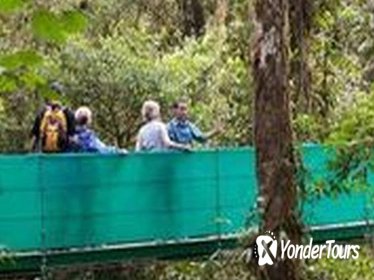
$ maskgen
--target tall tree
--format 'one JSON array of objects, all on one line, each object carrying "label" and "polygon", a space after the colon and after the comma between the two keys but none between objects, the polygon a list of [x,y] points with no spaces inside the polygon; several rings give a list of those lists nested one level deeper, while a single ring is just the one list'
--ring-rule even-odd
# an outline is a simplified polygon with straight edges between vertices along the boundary
[{"label": "tall tree", "polygon": [[178,0],[179,10],[181,11],[182,21],[182,29],[183,35],[188,36],[194,36],[198,37],[204,33],[205,21],[204,8],[200,0]]},{"label": "tall tree", "polygon": [[[288,52],[289,46],[288,17],[289,5],[289,0],[255,0],[255,35],[253,47],[253,74],[255,86],[254,140],[256,149],[256,166],[262,204],[263,222],[261,226],[261,231],[272,231],[277,237],[286,236],[293,243],[299,243],[301,232],[296,213],[297,195],[296,168],[294,155],[290,111],[289,86],[288,78],[289,58]],[[299,279],[298,272],[298,263],[287,259],[283,260],[277,259],[275,265],[259,270],[259,276],[263,279]]]},{"label": "tall tree", "polygon": [[292,55],[290,71],[290,77],[294,83],[294,94],[293,99],[298,112],[308,113],[310,109],[310,98],[311,76],[310,70],[308,64],[308,41],[312,25],[312,14],[313,2],[310,0],[290,0],[290,16],[289,14],[290,22],[290,47]]}]

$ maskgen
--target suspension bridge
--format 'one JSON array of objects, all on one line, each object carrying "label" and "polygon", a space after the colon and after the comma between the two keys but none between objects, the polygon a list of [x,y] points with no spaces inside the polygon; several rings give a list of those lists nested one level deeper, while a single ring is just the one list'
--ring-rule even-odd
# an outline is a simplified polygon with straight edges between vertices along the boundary
[{"label": "suspension bridge", "polygon": [[[161,153],[118,155],[67,154],[55,155],[0,155],[0,249],[5,257],[0,257],[0,272],[31,270],[46,266],[54,266],[113,262],[143,258],[179,258],[209,254],[220,248],[231,248],[238,245],[238,239],[247,228],[259,224],[256,209],[257,186],[256,182],[254,150],[250,148],[208,150],[185,153]],[[367,187],[330,196],[312,197],[306,198],[300,205],[304,224],[308,226],[313,237],[318,240],[359,238],[372,231],[374,218],[373,187],[374,173],[366,172]],[[303,147],[302,154],[305,169],[308,170],[306,188],[311,188],[331,175],[327,165],[333,149],[316,145]]]}]

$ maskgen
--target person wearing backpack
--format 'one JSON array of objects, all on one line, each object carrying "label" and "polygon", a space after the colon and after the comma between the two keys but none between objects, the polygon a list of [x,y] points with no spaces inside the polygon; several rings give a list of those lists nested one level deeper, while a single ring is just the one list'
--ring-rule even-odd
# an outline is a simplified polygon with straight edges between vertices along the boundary
[{"label": "person wearing backpack", "polygon": [[[32,151],[36,152],[51,153],[55,153],[68,152],[71,147],[71,141],[74,134],[75,127],[74,122],[74,114],[69,108],[65,107],[57,100],[47,100],[41,111],[37,114],[31,131],[32,141]],[[61,85],[57,83],[53,83],[51,86],[51,90],[55,91],[58,95],[63,93],[63,89]]]},{"label": "person wearing backpack", "polygon": [[74,137],[75,152],[88,153],[113,154],[125,154],[128,152],[124,149],[120,149],[113,146],[107,146],[100,140],[92,129],[89,128],[92,122],[92,114],[91,110],[87,107],[82,107],[78,108],[75,114],[76,129]]}]

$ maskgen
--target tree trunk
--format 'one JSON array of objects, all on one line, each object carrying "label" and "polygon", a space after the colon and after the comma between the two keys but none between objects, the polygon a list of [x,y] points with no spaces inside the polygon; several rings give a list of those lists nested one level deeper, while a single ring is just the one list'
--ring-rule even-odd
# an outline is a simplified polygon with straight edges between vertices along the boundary
[{"label": "tree trunk", "polygon": [[205,21],[204,8],[200,0],[178,0],[178,5],[181,12],[182,18],[182,31],[184,36],[194,36],[198,37],[204,33]]},{"label": "tree trunk", "polygon": [[299,112],[306,113],[310,112],[310,98],[311,72],[308,63],[308,40],[312,25],[312,15],[313,5],[312,0],[290,0],[290,33],[291,39],[290,48],[292,53],[291,70],[291,79],[293,79],[295,90],[293,98],[294,103]]},{"label": "tree trunk", "polygon": [[[288,53],[289,44],[288,23],[288,0],[256,0],[255,9],[255,41],[253,47],[253,71],[255,86],[255,104],[254,129],[256,153],[256,168],[260,190],[261,212],[263,216],[263,222],[261,226],[261,232],[272,231],[279,241],[280,236],[286,236],[291,242],[296,244],[300,242],[300,226],[297,219],[296,208],[297,197],[296,168],[295,160],[293,151],[289,96],[288,69],[289,60]],[[257,271],[261,279],[285,279],[290,280],[299,279],[298,262],[286,259],[280,261],[278,252],[276,262],[273,266],[267,265]]]},{"label": "tree trunk", "polygon": [[217,0],[216,3],[214,18],[215,18],[215,22],[219,25],[225,25],[226,20],[228,15],[228,0]]}]

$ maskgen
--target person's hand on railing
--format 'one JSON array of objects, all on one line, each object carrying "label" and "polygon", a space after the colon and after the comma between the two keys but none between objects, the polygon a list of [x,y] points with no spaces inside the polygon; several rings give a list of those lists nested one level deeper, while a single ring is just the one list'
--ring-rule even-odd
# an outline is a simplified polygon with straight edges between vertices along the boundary
[{"label": "person's hand on railing", "polygon": [[129,153],[128,150],[124,149],[118,149],[118,154],[121,155],[127,155]]},{"label": "person's hand on railing", "polygon": [[182,151],[186,152],[190,152],[194,149],[192,149],[192,145],[188,144],[184,144],[174,143],[175,146],[174,147],[179,150]]},{"label": "person's hand on railing", "polygon": [[185,147],[184,151],[188,152],[192,152],[193,150],[193,148],[191,144],[186,144],[188,145],[184,145]]}]

